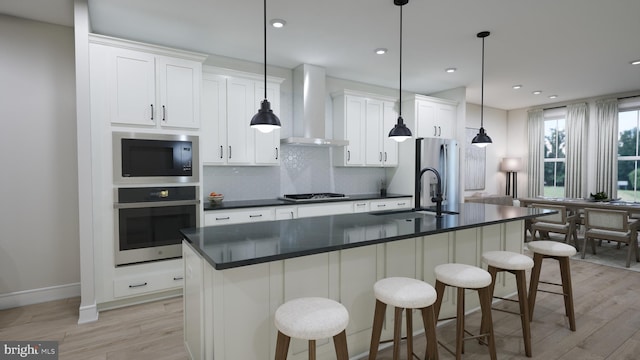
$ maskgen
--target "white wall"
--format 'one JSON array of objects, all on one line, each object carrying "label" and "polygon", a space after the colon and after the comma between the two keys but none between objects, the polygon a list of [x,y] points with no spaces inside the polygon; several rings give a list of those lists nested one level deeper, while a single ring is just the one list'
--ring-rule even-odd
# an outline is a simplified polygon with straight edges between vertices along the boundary
[{"label": "white wall", "polygon": [[0,239],[0,308],[22,305],[32,291],[47,288],[43,293],[59,297],[79,295],[79,253],[75,97],[74,40],[72,28],[38,22],[0,15],[0,94],[0,117],[2,121],[0,161],[3,167],[0,183],[0,228],[2,232]]}]

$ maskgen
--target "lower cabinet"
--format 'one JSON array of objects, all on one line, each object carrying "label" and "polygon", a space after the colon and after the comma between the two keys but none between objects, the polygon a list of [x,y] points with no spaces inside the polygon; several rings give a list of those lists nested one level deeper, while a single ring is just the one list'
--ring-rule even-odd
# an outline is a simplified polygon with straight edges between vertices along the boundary
[{"label": "lower cabinet", "polygon": [[133,296],[148,293],[179,288],[183,286],[183,273],[182,269],[175,269],[177,270],[147,273],[140,275],[127,276],[114,279],[113,282],[114,287],[113,292],[115,298],[119,298]]},{"label": "lower cabinet", "polygon": [[275,220],[275,209],[272,207],[264,207],[260,208],[256,208],[232,210],[208,211],[205,213],[204,226],[208,226],[232,224],[254,222]]},{"label": "lower cabinet", "polygon": [[[273,324],[274,314],[279,305],[294,298],[306,296],[321,296],[339,301],[349,310],[350,320],[346,332],[351,357],[367,352],[369,348],[375,303],[373,284],[384,277],[401,276],[421,279],[435,286],[434,267],[442,263],[457,262],[480,266],[482,252],[492,250],[505,250],[522,252],[523,221],[511,222],[378,244],[217,271],[188,245],[184,244],[186,284],[184,292],[185,300],[185,342],[192,359],[272,359],[275,353],[277,332]],[[308,359],[306,341],[292,338],[288,358],[295,360]],[[511,276],[500,275],[495,290],[496,296],[504,296],[515,291],[515,282]],[[335,359],[332,339],[317,341],[318,359]],[[444,318],[455,314],[453,288],[447,288],[440,316]],[[393,311],[388,310],[384,325],[382,338],[391,338],[393,334]],[[477,296],[469,296],[466,302],[467,311],[480,307]],[[414,330],[419,331],[423,325],[417,313],[414,317]],[[197,269],[202,269],[202,274],[192,275]],[[404,226],[405,221],[399,221],[398,226]],[[199,317],[193,311],[200,311]]]}]

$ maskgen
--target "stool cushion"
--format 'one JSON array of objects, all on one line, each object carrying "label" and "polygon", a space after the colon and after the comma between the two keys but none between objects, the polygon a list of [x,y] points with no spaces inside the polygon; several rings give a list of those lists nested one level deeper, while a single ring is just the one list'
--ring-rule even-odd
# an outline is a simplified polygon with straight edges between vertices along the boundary
[{"label": "stool cushion", "polygon": [[330,299],[318,297],[305,297],[291,300],[283,304],[276,310],[275,317],[275,325],[278,330],[285,335],[296,338],[308,340],[314,340],[333,337],[346,329],[349,321],[349,315],[347,310],[342,304]]},{"label": "stool cushion", "polygon": [[479,289],[490,285],[492,281],[491,275],[486,271],[478,267],[465,264],[451,263],[436,266],[435,271],[436,279],[441,282],[451,286],[464,288]]},{"label": "stool cushion", "polygon": [[508,270],[528,270],[532,268],[534,264],[532,259],[525,255],[508,251],[488,251],[482,254],[483,262],[490,266],[497,268]]},{"label": "stool cushion", "polygon": [[374,285],[375,298],[384,303],[395,307],[417,309],[431,306],[437,300],[437,294],[434,288],[426,282],[411,278],[403,277],[392,277],[378,280]]},{"label": "stool cushion", "polygon": [[550,256],[564,256],[568,257],[572,256],[576,254],[576,249],[572,246],[567,244],[554,241],[542,240],[527,242],[528,247],[532,252]]}]

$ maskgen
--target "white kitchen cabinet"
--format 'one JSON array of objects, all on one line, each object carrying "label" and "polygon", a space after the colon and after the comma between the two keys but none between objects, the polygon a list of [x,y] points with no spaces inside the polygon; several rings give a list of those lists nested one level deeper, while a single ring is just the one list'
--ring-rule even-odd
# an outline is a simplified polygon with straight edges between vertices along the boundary
[{"label": "white kitchen cabinet", "polygon": [[326,203],[307,205],[299,205],[298,208],[298,214],[297,214],[299,218],[331,215],[346,214],[353,213],[353,207],[352,203],[347,201],[348,202],[340,202]]},{"label": "white kitchen cabinet", "polygon": [[415,129],[415,136],[429,138],[455,138],[455,133],[457,114],[457,103],[452,101],[425,96],[419,95],[413,95],[403,104],[403,108],[408,110],[405,117],[406,122],[409,126],[413,125]]},{"label": "white kitchen cabinet", "polygon": [[113,280],[113,293],[115,298],[128,297],[148,293],[180,288],[183,286],[183,276],[182,269],[164,271],[152,272],[121,277],[118,277]]},{"label": "white kitchen cabinet", "polygon": [[200,94],[202,70],[201,61],[160,54],[150,51],[141,51],[118,47],[119,42],[113,42],[113,46],[109,46],[108,55],[109,59],[106,71],[110,119],[112,124],[118,124],[150,127],[185,128],[199,129],[200,123]]},{"label": "white kitchen cabinet", "polygon": [[374,200],[370,201],[370,211],[380,211],[400,209],[411,208],[411,200],[410,196],[405,198],[398,198],[388,199]]},{"label": "white kitchen cabinet", "polygon": [[255,222],[275,220],[275,209],[272,207],[258,207],[256,208],[230,210],[210,211],[205,212],[205,226],[209,226],[231,224]]},{"label": "white kitchen cabinet", "polygon": [[287,206],[285,207],[276,207],[275,212],[275,220],[282,220],[293,219],[297,218],[297,207],[291,206],[292,207]]},{"label": "white kitchen cabinet", "polygon": [[353,212],[356,213],[360,213],[369,212],[369,201],[356,201],[354,202],[353,203]]},{"label": "white kitchen cabinet", "polygon": [[[275,130],[269,133],[262,133],[249,126],[250,120],[257,112],[264,97],[264,82],[256,75],[227,71],[221,69],[205,66],[203,75],[202,96],[202,111],[201,140],[203,164],[208,165],[250,165],[263,166],[280,165],[280,130]],[[273,111],[278,115],[280,111],[280,83],[282,79],[273,78],[267,82],[267,95]]]},{"label": "white kitchen cabinet", "polygon": [[388,139],[388,134],[397,119],[397,114],[395,110],[395,100],[377,95],[355,92],[346,90],[333,94],[334,108],[334,138],[349,141],[349,145],[343,148],[338,148],[334,150],[335,162],[338,166],[367,166],[371,167],[388,166],[397,166],[398,161],[397,154],[397,142]]}]

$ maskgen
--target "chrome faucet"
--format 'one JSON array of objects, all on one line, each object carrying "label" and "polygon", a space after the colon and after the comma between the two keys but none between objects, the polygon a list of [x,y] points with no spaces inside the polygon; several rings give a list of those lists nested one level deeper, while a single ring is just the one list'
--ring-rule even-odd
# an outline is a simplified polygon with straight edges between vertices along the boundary
[{"label": "chrome faucet", "polygon": [[421,179],[424,173],[430,171],[435,174],[437,181],[437,187],[435,196],[430,199],[436,203],[436,218],[442,218],[442,203],[443,199],[442,192],[442,186],[440,173],[434,167],[429,167],[421,168],[421,144],[424,138],[417,138],[416,141],[415,166],[415,195],[414,204],[415,202],[414,211],[422,210],[420,203],[421,199]]}]

